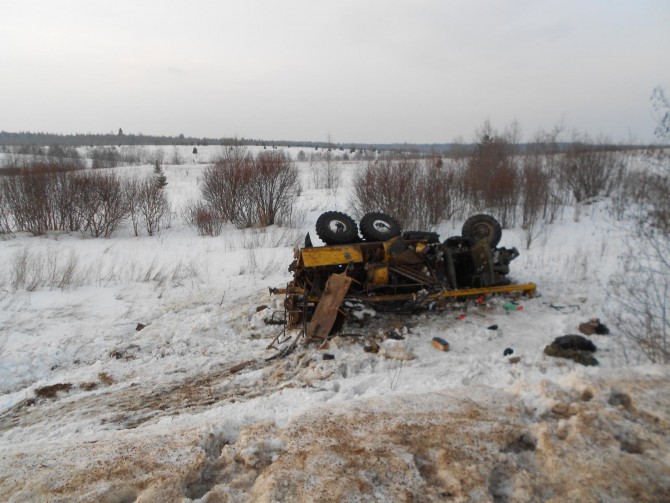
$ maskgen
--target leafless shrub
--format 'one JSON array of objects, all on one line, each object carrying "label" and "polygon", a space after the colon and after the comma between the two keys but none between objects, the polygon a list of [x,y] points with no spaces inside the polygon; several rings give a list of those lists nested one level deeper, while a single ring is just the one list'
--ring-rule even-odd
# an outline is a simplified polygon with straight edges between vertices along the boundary
[{"label": "leafless shrub", "polygon": [[581,138],[575,138],[568,149],[562,157],[558,169],[558,180],[562,188],[571,193],[577,203],[597,196],[608,195],[620,180],[625,169],[625,156],[620,152],[606,145],[607,141],[601,140],[598,145],[594,143],[585,135]]},{"label": "leafless shrub", "polygon": [[25,231],[35,235],[41,235],[50,230],[75,230],[79,229],[76,214],[74,213],[71,168],[54,166],[40,163],[33,163],[17,168],[13,175],[5,177],[1,187],[6,211],[12,215],[14,225],[18,231]]},{"label": "leafless shrub", "polygon": [[151,164],[157,165],[156,164],[162,165],[164,162],[165,155],[164,151],[162,147],[157,147],[153,153],[150,160]]},{"label": "leafless shrub", "polygon": [[223,228],[223,221],[219,215],[208,205],[201,201],[195,201],[186,205],[184,212],[182,216],[187,223],[197,229],[199,235],[208,236],[216,236],[220,235]]},{"label": "leafless shrub", "polygon": [[404,158],[382,158],[376,161],[369,161],[364,169],[354,176],[354,186],[351,202],[358,216],[373,211],[382,211],[393,215],[404,228],[426,229],[436,225],[443,219],[452,217],[454,210],[454,196],[459,185],[457,172],[444,166],[438,168],[434,163]]},{"label": "leafless shrub", "polygon": [[310,162],[313,187],[317,189],[326,189],[333,191],[339,188],[341,183],[341,175],[338,163],[333,155],[332,150],[329,149],[321,155],[312,156],[312,161]]},{"label": "leafless shrub", "polygon": [[514,225],[516,218],[516,211],[520,193],[518,162],[514,155],[514,144],[518,135],[518,126],[513,126],[502,134],[498,134],[487,120],[478,132],[473,152],[468,162],[464,177],[464,183],[470,197],[472,207],[479,210],[484,209],[498,218],[504,228],[508,228]]},{"label": "leafless shrub", "polygon": [[135,236],[139,236],[139,230],[141,214],[140,213],[140,191],[141,183],[139,178],[130,178],[124,183],[125,198],[126,198],[128,214],[130,217],[134,233]]},{"label": "leafless shrub", "polygon": [[141,220],[149,236],[152,236],[168,226],[171,220],[171,206],[166,194],[162,187],[157,184],[154,178],[147,178],[139,182],[139,189],[137,195],[137,210]]},{"label": "leafless shrub", "polygon": [[607,313],[615,322],[620,333],[629,340],[635,343],[653,363],[670,363],[670,317],[668,313],[670,306],[670,236],[646,224],[638,234],[634,242],[628,242],[628,254],[622,265],[621,271],[614,275],[608,286],[608,292],[615,305]]},{"label": "leafless shrub", "polygon": [[228,147],[221,159],[204,171],[202,193],[204,201],[214,214],[219,216],[225,221],[229,221],[239,228],[271,225],[286,220],[286,216],[292,211],[292,200],[300,190],[297,170],[288,156],[280,152],[261,152],[254,159],[245,149],[238,147]]},{"label": "leafless shrub", "polygon": [[59,168],[63,170],[76,170],[85,168],[84,162],[75,148],[71,147],[56,145],[51,145],[48,149],[46,155],[46,163],[51,166]]},{"label": "leafless shrub", "polygon": [[260,152],[256,158],[254,164],[254,173],[252,185],[252,192],[256,210],[258,225],[267,226],[277,223],[278,219],[291,214],[293,208],[292,201],[300,190],[300,186],[298,178],[298,172],[288,156],[280,152]]},{"label": "leafless shrub", "polygon": [[521,197],[520,207],[522,222],[522,227],[524,235],[526,248],[530,248],[533,240],[541,234],[545,230],[546,222],[542,211],[546,208],[549,197],[549,176],[543,168],[541,163],[542,159],[538,156],[531,155],[526,157],[524,166],[522,170],[520,179],[521,185]]},{"label": "leafless shrub", "polygon": [[7,200],[5,184],[7,179],[0,178],[0,239],[7,239],[14,236],[13,231],[11,211]]},{"label": "leafless shrub", "polygon": [[[608,314],[614,319],[621,334],[640,348],[651,362],[670,364],[670,169],[670,157],[662,154],[651,159],[654,165],[662,168],[662,172],[647,176],[641,204],[635,230],[627,241],[628,252],[620,271],[613,276],[609,283],[608,293],[613,301]],[[655,111],[659,114],[657,133],[659,140],[667,142],[670,138],[670,128],[667,121],[670,116],[670,105],[659,90],[655,90],[652,96]]]},{"label": "leafless shrub", "polygon": [[113,168],[119,166],[120,156],[117,150],[113,148],[95,148],[90,152],[91,164],[92,169]]},{"label": "leafless shrub", "polygon": [[176,165],[180,165],[184,163],[183,157],[176,146],[174,146],[173,149],[169,162],[169,164]]},{"label": "leafless shrub", "polygon": [[124,146],[120,148],[120,160],[123,164],[130,165],[136,165],[145,162],[143,158],[143,150],[136,146]]},{"label": "leafless shrub", "polygon": [[109,237],[119,226],[128,214],[128,204],[126,198],[127,193],[121,180],[115,173],[107,172],[88,172],[76,175],[73,180],[74,193],[76,194],[75,204],[78,213],[81,226],[81,232],[88,234],[93,237]]}]

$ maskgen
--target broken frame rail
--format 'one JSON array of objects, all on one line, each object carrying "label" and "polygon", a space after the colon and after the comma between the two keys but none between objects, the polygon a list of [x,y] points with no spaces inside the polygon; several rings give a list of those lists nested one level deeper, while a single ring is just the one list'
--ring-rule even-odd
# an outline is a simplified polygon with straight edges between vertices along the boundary
[{"label": "broken frame rail", "polygon": [[[414,293],[361,296],[357,295],[349,297],[359,299],[369,302],[388,302],[408,300],[408,301],[420,299],[425,300],[434,300],[451,298],[455,299],[469,297],[475,297],[490,294],[519,293],[529,297],[533,297],[537,289],[537,284],[532,283],[517,284],[476,288],[471,288],[441,291],[423,295],[419,292]],[[289,287],[287,288],[270,288],[270,294],[289,294],[305,295],[305,289],[298,287]],[[307,301],[313,303],[319,302],[320,297],[308,297]]]}]

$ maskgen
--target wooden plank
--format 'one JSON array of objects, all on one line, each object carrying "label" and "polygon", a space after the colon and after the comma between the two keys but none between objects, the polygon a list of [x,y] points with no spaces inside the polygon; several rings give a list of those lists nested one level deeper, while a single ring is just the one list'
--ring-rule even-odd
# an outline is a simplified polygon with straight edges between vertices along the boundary
[{"label": "wooden plank", "polygon": [[307,328],[307,339],[326,339],[335,321],[337,314],[339,308],[346,295],[353,278],[349,278],[344,273],[340,274],[332,274],[328,279],[323,293],[320,299],[310,322]]}]

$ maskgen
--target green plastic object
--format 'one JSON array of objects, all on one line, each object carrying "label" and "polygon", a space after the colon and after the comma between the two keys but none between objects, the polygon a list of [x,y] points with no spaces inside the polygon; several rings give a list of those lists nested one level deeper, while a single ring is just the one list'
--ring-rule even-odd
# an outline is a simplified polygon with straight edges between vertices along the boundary
[{"label": "green plastic object", "polygon": [[523,309],[523,307],[519,305],[509,302],[504,304],[503,303],[503,308],[507,311],[519,311]]}]

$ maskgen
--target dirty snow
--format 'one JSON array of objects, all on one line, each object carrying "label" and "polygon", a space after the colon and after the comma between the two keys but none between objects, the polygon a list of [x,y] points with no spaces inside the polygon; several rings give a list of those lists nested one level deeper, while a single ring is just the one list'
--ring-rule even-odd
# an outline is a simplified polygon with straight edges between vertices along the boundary
[{"label": "dirty snow", "polygon": [[[607,280],[616,269],[626,232],[608,216],[606,199],[580,209],[578,218],[570,208],[526,251],[520,230],[505,230],[501,246],[517,246],[522,254],[511,266],[515,281],[538,283],[540,296],[521,300],[522,310],[506,312],[501,297],[409,317],[369,312],[362,324],[353,319],[325,350],[303,345],[287,358],[265,361],[276,352],[266,349],[279,327],[264,324],[265,316],[281,308],[282,299],[270,296],[267,287],[286,284],[293,246],[311,231],[320,212],[347,209],[351,174],[363,164],[342,161],[343,185],[336,191],[313,189],[309,163],[300,163],[304,188],[298,200],[301,215],[295,227],[243,231],[231,228],[218,237],[201,237],[181,222],[180,209],[197,194],[198,178],[216,148],[199,146],[199,160],[183,153],[193,164],[163,166],[176,215],[172,227],[154,237],[135,237],[127,227],[109,239],[86,239],[76,234],[24,235],[0,243],[0,496],[5,501],[667,501],[670,497],[670,375],[666,367],[650,365],[611,328],[611,336],[593,335],[599,367],[588,367],[543,355],[543,348],[557,336],[576,332],[579,323],[593,317],[605,318]],[[51,398],[36,396],[38,389],[57,384],[72,385]],[[15,286],[20,264],[28,264],[34,281]],[[443,238],[457,233],[462,222],[448,222],[438,229]],[[434,336],[450,342],[450,352],[438,352],[430,343]],[[67,264],[76,264],[68,285],[58,285]],[[373,339],[383,347],[379,354],[365,353],[362,347]],[[125,174],[152,171],[148,166],[119,168]],[[324,351],[335,356],[323,361]]]}]

